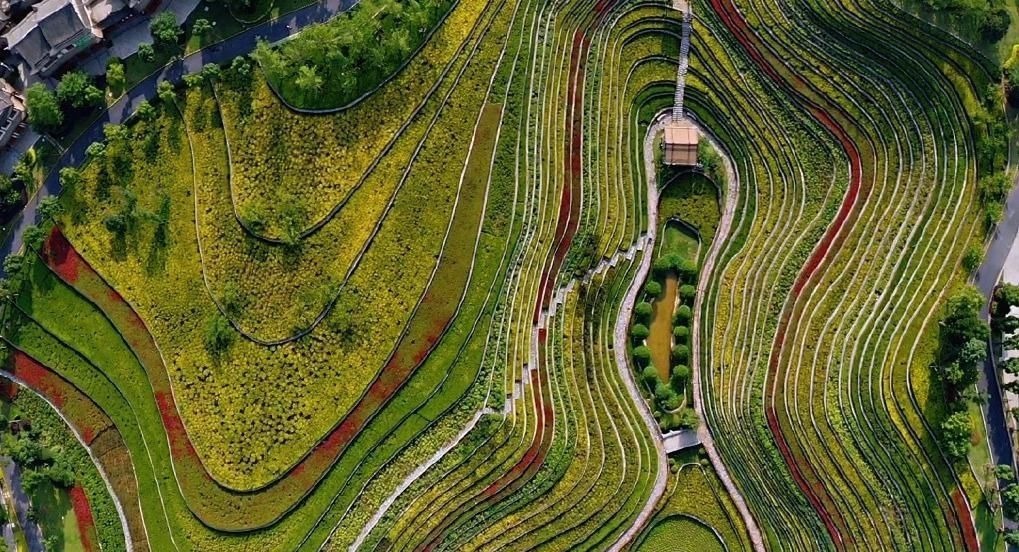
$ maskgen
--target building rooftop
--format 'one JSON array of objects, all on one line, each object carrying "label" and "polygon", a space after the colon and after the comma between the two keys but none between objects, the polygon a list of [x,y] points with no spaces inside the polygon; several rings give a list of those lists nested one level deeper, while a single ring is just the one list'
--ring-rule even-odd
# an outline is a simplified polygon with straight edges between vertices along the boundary
[{"label": "building rooftop", "polygon": [[94,41],[97,37],[93,36],[91,25],[77,10],[72,0],[45,0],[33,6],[32,12],[5,34],[8,48],[18,53],[33,70],[37,70],[70,45],[78,47],[81,40]]},{"label": "building rooftop", "polygon": [[664,129],[665,137],[665,163],[671,165],[695,165],[697,161],[697,148],[699,140],[699,132],[691,123],[685,120],[670,122]]}]

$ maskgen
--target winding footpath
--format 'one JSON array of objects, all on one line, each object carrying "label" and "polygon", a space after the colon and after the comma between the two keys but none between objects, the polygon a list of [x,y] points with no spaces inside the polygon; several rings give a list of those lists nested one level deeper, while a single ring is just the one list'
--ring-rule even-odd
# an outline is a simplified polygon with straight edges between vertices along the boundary
[{"label": "winding footpath", "polygon": [[[646,504],[630,529],[623,534],[611,550],[621,550],[631,543],[653,516],[666,489],[668,472],[667,459],[659,428],[633,379],[634,370],[630,363],[626,346],[627,332],[634,305],[652,264],[652,254],[642,255],[641,263],[621,306],[614,330],[613,345],[617,366],[628,391],[640,410],[643,419],[652,433],[658,453],[659,465],[658,477]],[[738,177],[727,155],[695,119],[691,119],[705,137],[722,155],[728,176],[721,219],[704,262],[698,282],[692,325],[692,350],[693,396],[701,398],[701,387],[699,358],[702,299],[705,294],[708,280],[705,276],[711,273],[730,232],[735,213],[739,189]],[[762,534],[741,493],[732,480],[716,448],[702,410],[702,401],[694,400],[694,408],[702,422],[697,432],[701,444],[707,452],[713,467],[740,513],[755,551],[763,552],[765,548]],[[658,191],[654,146],[655,137],[664,130],[664,125],[671,120],[671,109],[659,114],[647,133],[643,148],[647,186],[648,232],[646,240],[647,251],[652,251],[657,231],[658,205]]]},{"label": "winding footpath", "polygon": [[204,65],[211,63],[220,64],[229,63],[234,57],[246,55],[253,51],[259,40],[275,42],[294,36],[309,25],[324,22],[356,5],[358,0],[324,0],[264,22],[186,56],[165,66],[135,85],[104,111],[86,128],[64,152],[56,163],[35,195],[31,196],[22,212],[10,222],[12,228],[0,248],[0,258],[23,250],[23,238],[25,229],[36,223],[38,205],[44,198],[60,194],[59,170],[64,167],[77,167],[85,161],[85,150],[91,143],[103,140],[103,127],[107,124],[120,124],[125,122],[142,101],[149,101],[157,96],[156,89],[159,82],[166,81],[178,84],[186,74],[198,73]]},{"label": "winding footpath", "polygon": [[627,342],[627,333],[636,299],[651,268],[653,246],[657,231],[658,205],[658,190],[655,166],[654,143],[655,137],[664,131],[665,124],[671,120],[671,110],[659,114],[646,133],[643,147],[647,189],[647,208],[648,224],[646,252],[641,256],[640,264],[620,307],[613,333],[613,350],[620,376],[651,434],[656,448],[657,466],[657,475],[654,486],[642,510],[632,525],[614,544],[609,551],[616,552],[629,546],[655,513],[667,487],[668,469],[667,455],[660,434],[660,429],[633,378],[635,370],[630,364]]}]

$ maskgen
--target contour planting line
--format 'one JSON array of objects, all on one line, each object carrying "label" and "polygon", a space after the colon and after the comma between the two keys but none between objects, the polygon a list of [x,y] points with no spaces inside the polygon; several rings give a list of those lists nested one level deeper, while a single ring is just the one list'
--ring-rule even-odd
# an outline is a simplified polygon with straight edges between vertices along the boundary
[{"label": "contour planting line", "polygon": [[702,137],[719,153],[726,170],[725,196],[722,201],[723,211],[702,266],[697,282],[691,326],[691,366],[694,403],[694,409],[702,421],[697,430],[700,441],[707,452],[712,465],[734,503],[743,520],[755,551],[761,552],[765,550],[762,534],[743,497],[729,475],[726,467],[717,451],[710,430],[703,412],[703,404],[701,388],[700,345],[700,330],[703,299],[707,291],[708,277],[714,270],[714,266],[730,234],[740,191],[740,183],[739,176],[728,153],[710,132],[695,117],[689,116],[690,120],[700,129]]}]

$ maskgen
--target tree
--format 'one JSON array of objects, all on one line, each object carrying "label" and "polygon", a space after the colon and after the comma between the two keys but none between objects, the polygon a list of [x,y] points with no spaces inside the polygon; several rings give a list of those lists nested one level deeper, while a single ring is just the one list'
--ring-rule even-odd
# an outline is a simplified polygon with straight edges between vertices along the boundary
[{"label": "tree", "polygon": [[658,381],[655,387],[654,392],[656,400],[660,403],[668,403],[675,399],[676,393],[665,383]]},{"label": "tree", "polygon": [[642,324],[635,324],[631,329],[631,335],[634,339],[639,341],[646,339],[649,335],[649,331],[648,327]]},{"label": "tree", "polygon": [[646,346],[641,345],[633,349],[633,357],[640,365],[645,366],[649,363],[651,358],[651,354],[650,349]]},{"label": "tree", "polygon": [[107,86],[112,90],[116,92],[122,91],[126,83],[125,70],[123,63],[119,59],[114,57],[108,61],[106,69],[106,78]]},{"label": "tree", "polygon": [[943,355],[949,358],[955,357],[962,346],[971,339],[988,340],[990,332],[988,326],[981,316],[984,300],[980,292],[971,286],[966,286],[949,298],[946,307],[946,313],[941,323]]},{"label": "tree", "polygon": [[136,109],[135,114],[140,120],[148,121],[154,119],[157,114],[156,110],[147,100],[142,100]]},{"label": "tree", "polygon": [[688,346],[682,344],[678,344],[673,347],[672,352],[672,358],[677,361],[684,362],[689,360],[690,354],[690,350]]},{"label": "tree", "polygon": [[8,278],[16,282],[21,282],[27,265],[22,255],[10,254],[3,260],[3,269]]},{"label": "tree", "polygon": [[56,89],[56,95],[59,102],[63,105],[78,109],[101,104],[103,100],[103,94],[101,90],[92,84],[91,79],[84,72],[75,70],[67,73],[61,78]]},{"label": "tree", "polygon": [[53,196],[47,196],[40,201],[38,208],[38,212],[42,219],[47,220],[53,220],[63,212],[63,206],[57,197]]},{"label": "tree", "polygon": [[58,458],[46,471],[46,475],[54,485],[67,489],[73,486],[75,481],[75,475],[73,470],[64,459]]},{"label": "tree", "polygon": [[161,101],[166,105],[172,105],[176,98],[174,86],[169,81],[163,80],[157,86],[157,95]]},{"label": "tree", "polygon": [[101,142],[94,142],[86,148],[86,158],[90,160],[94,160],[99,159],[105,157],[106,149],[106,145]]},{"label": "tree", "polygon": [[43,229],[35,225],[31,225],[26,227],[23,234],[24,243],[30,248],[37,251],[41,249],[41,247],[45,240],[46,234]]},{"label": "tree", "polygon": [[649,280],[645,286],[644,290],[646,294],[650,297],[656,297],[660,295],[662,291],[662,287],[660,283],[653,280]]},{"label": "tree", "polygon": [[190,88],[195,88],[199,86],[204,82],[204,78],[201,72],[198,73],[194,73],[183,75],[183,80],[185,87]]},{"label": "tree", "polygon": [[1011,24],[1011,20],[1009,12],[1004,7],[985,11],[980,27],[980,31],[983,38],[989,42],[997,42],[1005,36]]},{"label": "tree", "polygon": [[206,18],[200,18],[195,20],[194,24],[192,28],[192,34],[202,36],[209,34],[213,29],[213,25]]},{"label": "tree", "polygon": [[43,451],[41,446],[38,442],[23,436],[9,439],[4,442],[9,456],[18,464],[23,467],[30,467],[38,465],[43,460]]},{"label": "tree", "polygon": [[686,323],[691,319],[692,315],[692,311],[690,307],[686,305],[682,305],[677,309],[674,317],[676,322],[682,323]]},{"label": "tree", "polygon": [[176,45],[183,31],[177,21],[176,16],[173,12],[167,10],[161,12],[152,18],[150,25],[150,31],[153,38],[159,44],[170,46]]},{"label": "tree", "polygon": [[1005,516],[1011,519],[1016,519],[1019,515],[1019,484],[1014,483],[1006,487],[1001,493],[1002,506]]},{"label": "tree", "polygon": [[236,84],[241,85],[246,83],[250,80],[251,70],[251,65],[248,60],[248,59],[242,56],[237,56],[232,61],[229,68],[229,78]]},{"label": "tree", "polygon": [[17,204],[21,198],[21,190],[24,186],[17,186],[13,180],[8,176],[4,174],[0,174],[0,207],[5,208],[11,207]]},{"label": "tree", "polygon": [[208,83],[212,83],[219,80],[221,78],[222,72],[220,66],[214,63],[207,63],[201,68],[200,75],[202,80]]},{"label": "tree", "polygon": [[21,474],[21,483],[23,488],[27,494],[32,495],[36,493],[48,480],[46,474],[39,470],[25,468]]},{"label": "tree", "polygon": [[216,315],[211,319],[207,325],[204,342],[206,348],[213,356],[217,356],[223,353],[232,343],[235,335],[228,321],[222,315]]},{"label": "tree", "polygon": [[971,423],[969,415],[966,411],[959,411],[949,416],[942,424],[942,440],[947,456],[954,462],[960,461],[967,456],[970,446],[970,437],[972,429]]},{"label": "tree", "polygon": [[29,121],[33,128],[40,132],[50,132],[59,128],[63,123],[64,116],[56,97],[43,83],[37,83],[26,89],[26,107]]},{"label": "tree", "polygon": [[1000,480],[1008,482],[1014,482],[1016,478],[1015,476],[1015,472],[1010,465],[1003,464],[1003,465],[994,466],[993,472],[994,478]]},{"label": "tree", "polygon": [[645,322],[649,320],[653,312],[653,308],[651,304],[647,302],[639,302],[634,308],[635,317],[639,320]]},{"label": "tree", "polygon": [[155,58],[155,49],[153,43],[144,43],[139,45],[137,53],[140,59],[146,63],[150,63],[154,62]]}]

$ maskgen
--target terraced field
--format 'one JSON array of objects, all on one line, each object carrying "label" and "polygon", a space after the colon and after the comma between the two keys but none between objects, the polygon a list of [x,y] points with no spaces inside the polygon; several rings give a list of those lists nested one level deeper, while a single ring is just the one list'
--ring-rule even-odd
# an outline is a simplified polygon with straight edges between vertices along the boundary
[{"label": "terraced field", "polygon": [[[155,110],[110,127],[80,167],[63,160],[55,173],[64,190],[19,257],[7,261],[3,333],[12,377],[53,404],[84,441],[112,490],[129,550],[749,550],[977,550],[978,533],[994,534],[992,499],[967,466],[949,460],[941,427],[956,407],[939,383],[939,326],[948,299],[966,284],[962,255],[988,235],[976,181],[1002,169],[997,68],[972,47],[881,0],[700,0],[673,4],[658,0],[464,0],[431,3],[436,29],[413,28],[414,47],[399,69],[362,97],[331,89],[311,98],[304,84],[275,82],[283,69],[245,58],[154,97]],[[696,125],[701,166],[682,170],[662,164],[662,130],[678,116]],[[379,9],[386,32],[408,33],[398,7],[380,1],[352,9]],[[295,87],[315,113],[295,109],[276,96]]]}]

